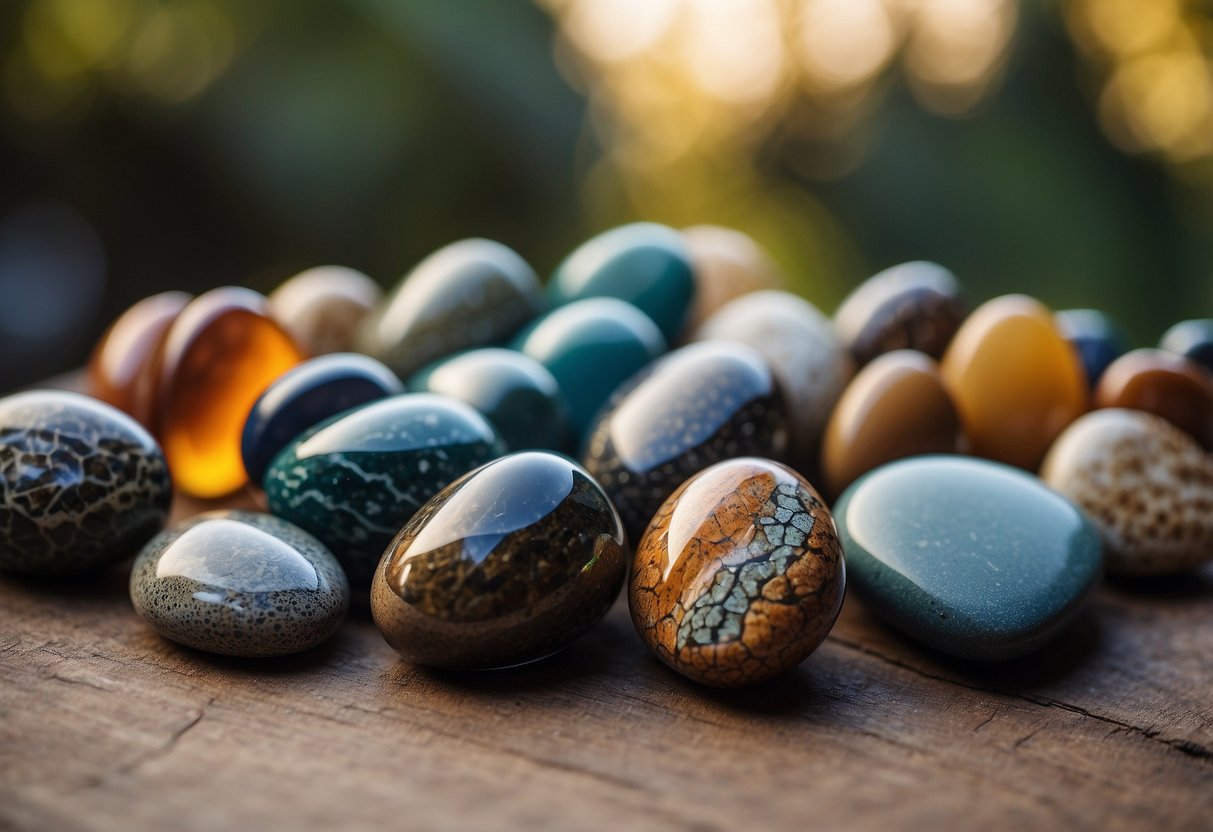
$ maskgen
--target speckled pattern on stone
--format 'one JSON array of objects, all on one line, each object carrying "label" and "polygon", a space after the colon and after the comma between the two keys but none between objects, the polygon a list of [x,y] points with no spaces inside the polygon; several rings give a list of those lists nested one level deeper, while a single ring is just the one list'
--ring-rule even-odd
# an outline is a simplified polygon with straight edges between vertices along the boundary
[{"label": "speckled pattern on stone", "polygon": [[327,639],[342,621],[350,603],[350,587],[338,562],[318,540],[290,523],[268,515],[241,511],[216,511],[199,515],[169,528],[147,544],[135,562],[130,579],[130,596],[137,613],[156,631],[174,641],[205,651],[234,656],[261,657],[285,655],[308,649]]},{"label": "speckled pattern on stone", "polygon": [[171,498],[171,483],[163,454],[151,436],[130,417],[94,399],[67,392],[37,391],[0,399],[0,569],[30,574],[53,576],[90,570],[128,557],[164,526]]}]

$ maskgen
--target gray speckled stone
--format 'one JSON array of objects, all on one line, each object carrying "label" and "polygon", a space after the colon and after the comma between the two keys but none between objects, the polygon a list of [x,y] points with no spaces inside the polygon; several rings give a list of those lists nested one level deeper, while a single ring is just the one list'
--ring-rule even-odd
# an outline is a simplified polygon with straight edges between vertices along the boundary
[{"label": "gray speckled stone", "polygon": [[349,582],[337,561],[318,540],[292,524],[269,515],[239,511],[207,512],[175,525],[149,542],[135,561],[130,580],[130,595],[137,613],[161,635],[191,647],[225,655],[259,657],[287,655],[311,648],[329,637],[344,618],[350,602]]}]

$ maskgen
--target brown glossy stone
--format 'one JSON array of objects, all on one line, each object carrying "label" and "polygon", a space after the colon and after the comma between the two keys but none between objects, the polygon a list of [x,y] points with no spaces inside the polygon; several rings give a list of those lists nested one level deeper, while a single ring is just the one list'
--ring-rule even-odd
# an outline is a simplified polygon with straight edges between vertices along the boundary
[{"label": "brown glossy stone", "polygon": [[924,354],[910,350],[897,350],[880,356],[861,370],[843,394],[828,423],[822,453],[822,467],[830,494],[836,496],[862,474],[880,465],[907,456],[930,453],[952,453],[960,451],[963,434],[956,409],[945,387],[936,362]]},{"label": "brown glossy stone", "polygon": [[1147,412],[1162,417],[1192,436],[1206,449],[1213,449],[1213,376],[1200,365],[1182,356],[1158,349],[1138,349],[1125,354],[1107,368],[1095,392],[1095,406],[1101,408],[1125,408]]},{"label": "brown glossy stone", "polygon": [[1049,310],[1039,302],[1024,295],[1008,295],[990,300],[975,310],[958,331],[941,362],[941,372],[959,412],[973,454],[1035,471],[1052,441],[1071,422],[1087,410],[1088,394],[1085,374],[1077,354],[1060,333]]},{"label": "brown glossy stone", "polygon": [[356,334],[365,318],[379,303],[382,297],[381,287],[367,275],[353,269],[339,266],[324,266],[306,270],[285,281],[268,298],[270,314],[294,339],[301,349],[313,356],[350,351],[353,347]]},{"label": "brown glossy stone", "polygon": [[754,291],[782,288],[783,282],[779,270],[767,252],[750,236],[740,231],[719,226],[701,225],[683,229],[683,235],[692,261],[695,283],[695,294],[684,330],[689,333],[721,307],[733,299]]},{"label": "brown glossy stone", "polygon": [[170,291],[147,297],[132,306],[114,321],[99,340],[90,357],[87,368],[88,394],[124,411],[146,426],[153,424],[153,375],[151,368],[158,350],[172,323],[193,297],[185,292]]},{"label": "brown glossy stone", "polygon": [[745,457],[718,463],[686,481],[661,507],[636,550],[629,586],[629,604],[636,629],[649,648],[672,669],[702,684],[734,688],[766,681],[798,665],[813,652],[829,632],[841,608],[845,586],[845,570],[834,522],[820,497],[808,482],[786,466],[764,459]]},{"label": "brown glossy stone", "polygon": [[191,302],[172,323],[155,362],[157,414],[154,431],[163,446],[176,487],[191,495],[206,498],[223,496],[241,487],[247,479],[240,452],[243,427],[253,404],[270,383],[303,359],[303,355],[286,332],[269,316],[265,297],[253,291],[231,286],[208,291]]}]

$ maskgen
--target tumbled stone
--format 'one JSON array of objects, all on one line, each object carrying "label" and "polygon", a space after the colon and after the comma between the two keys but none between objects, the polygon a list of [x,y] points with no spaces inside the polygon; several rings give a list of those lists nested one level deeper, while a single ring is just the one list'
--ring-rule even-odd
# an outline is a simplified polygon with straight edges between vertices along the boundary
[{"label": "tumbled stone", "polygon": [[756,291],[782,288],[783,281],[778,268],[769,255],[752,237],[738,230],[712,225],[701,225],[683,229],[682,234],[691,258],[695,283],[694,300],[683,332],[691,332],[720,308],[737,297]]},{"label": "tumbled stone", "polygon": [[1109,366],[1095,392],[1095,405],[1102,408],[1125,408],[1143,411],[1162,417],[1195,438],[1207,450],[1213,449],[1213,376],[1194,361],[1164,350],[1138,349],[1125,354]]},{"label": "tumbled stone", "polygon": [[381,301],[382,291],[377,282],[361,272],[343,266],[323,266],[306,270],[286,280],[268,296],[269,312],[308,355],[317,356],[338,352],[348,352],[354,348],[361,325]]}]

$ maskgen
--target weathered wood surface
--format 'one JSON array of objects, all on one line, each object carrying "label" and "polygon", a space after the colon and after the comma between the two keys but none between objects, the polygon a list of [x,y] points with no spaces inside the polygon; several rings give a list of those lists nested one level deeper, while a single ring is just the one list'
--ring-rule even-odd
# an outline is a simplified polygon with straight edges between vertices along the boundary
[{"label": "weathered wood surface", "polygon": [[[991,668],[960,663],[926,652],[885,629],[850,598],[832,636],[796,673],[760,689],[720,694],[685,682],[648,656],[619,603],[600,627],[561,656],[526,669],[473,675],[430,672],[399,661],[365,617],[351,619],[331,642],[303,656],[266,662],[222,659],[175,646],[144,627],[128,604],[123,566],[98,585],[65,587],[0,578],[0,828],[64,830],[363,829],[807,829],[812,828],[1213,829],[1213,569],[1176,581],[1104,585],[1080,620],[1059,641],[1030,658]],[[178,504],[178,516],[198,509]]]}]

